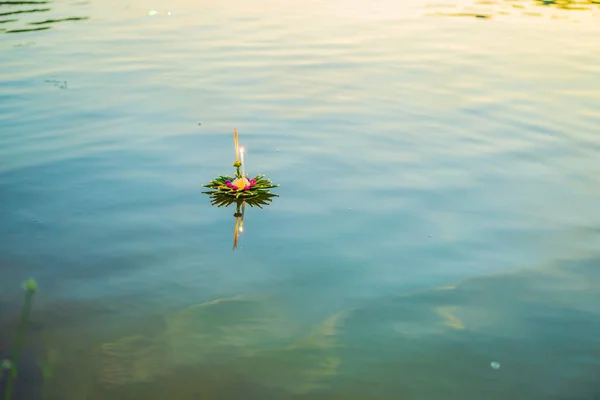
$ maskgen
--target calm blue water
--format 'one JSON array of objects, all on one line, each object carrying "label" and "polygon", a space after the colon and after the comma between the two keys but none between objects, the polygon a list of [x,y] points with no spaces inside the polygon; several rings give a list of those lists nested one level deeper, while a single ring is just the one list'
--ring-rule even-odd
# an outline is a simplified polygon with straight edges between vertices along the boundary
[{"label": "calm blue water", "polygon": [[[40,283],[28,342],[46,379],[37,379],[45,399],[594,399],[600,392],[600,7],[591,3],[564,8],[525,2],[427,4],[423,1],[296,1],[64,1],[31,5],[0,4],[0,200],[0,303],[3,325],[0,348],[7,349],[22,300],[19,284],[31,275]],[[233,173],[233,129],[238,128],[249,174],[263,173],[281,185],[271,206],[247,209],[238,249],[232,252],[235,208],[212,208],[201,186],[217,175]]]}]

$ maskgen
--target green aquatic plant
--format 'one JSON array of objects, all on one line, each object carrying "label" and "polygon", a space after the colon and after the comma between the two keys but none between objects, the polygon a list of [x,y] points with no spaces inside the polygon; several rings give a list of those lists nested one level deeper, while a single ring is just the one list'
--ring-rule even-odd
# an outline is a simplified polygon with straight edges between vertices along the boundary
[{"label": "green aquatic plant", "polygon": [[3,360],[2,364],[3,370],[6,370],[8,375],[3,400],[11,400],[12,398],[15,382],[18,376],[18,367],[24,343],[27,325],[32,306],[34,294],[37,292],[38,288],[36,281],[30,278],[22,285],[25,292],[25,299],[21,314],[11,360]]}]

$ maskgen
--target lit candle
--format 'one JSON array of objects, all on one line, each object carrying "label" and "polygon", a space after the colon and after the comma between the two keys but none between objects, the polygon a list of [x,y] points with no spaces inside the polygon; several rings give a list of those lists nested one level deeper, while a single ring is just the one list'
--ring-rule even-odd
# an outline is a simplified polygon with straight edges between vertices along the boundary
[{"label": "lit candle", "polygon": [[242,147],[240,147],[240,155],[241,161],[242,177],[245,177],[245,170],[244,155],[245,149]]}]

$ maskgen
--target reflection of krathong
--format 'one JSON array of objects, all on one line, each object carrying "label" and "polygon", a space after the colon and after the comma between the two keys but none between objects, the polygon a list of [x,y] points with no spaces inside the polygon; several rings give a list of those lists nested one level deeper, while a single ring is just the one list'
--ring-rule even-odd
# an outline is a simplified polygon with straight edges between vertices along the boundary
[{"label": "reflection of krathong", "polygon": [[246,205],[253,207],[255,206],[262,209],[262,208],[271,204],[273,197],[278,197],[277,195],[270,193],[259,193],[255,196],[249,199],[239,199],[233,198],[229,195],[216,191],[211,192],[203,192],[210,195],[211,199],[211,205],[220,207],[224,206],[227,207],[233,204],[236,204],[236,210],[233,216],[235,217],[234,238],[234,242],[233,249],[237,248],[240,234],[244,231],[244,217]]},{"label": "reflection of krathong", "polygon": [[236,155],[236,159],[233,165],[236,169],[236,173],[233,177],[229,176],[220,176],[212,180],[207,184],[203,186],[211,190],[202,193],[211,196],[211,205],[221,207],[227,207],[233,204],[236,204],[236,211],[233,216],[236,218],[234,232],[234,242],[233,249],[238,248],[239,237],[243,230],[245,208],[247,203],[251,208],[255,206],[261,209],[271,203],[273,198],[279,196],[270,192],[270,189],[280,186],[273,184],[271,180],[266,179],[264,175],[258,175],[251,179],[245,174],[244,155],[244,149],[238,146],[238,132],[234,129],[234,143]]}]

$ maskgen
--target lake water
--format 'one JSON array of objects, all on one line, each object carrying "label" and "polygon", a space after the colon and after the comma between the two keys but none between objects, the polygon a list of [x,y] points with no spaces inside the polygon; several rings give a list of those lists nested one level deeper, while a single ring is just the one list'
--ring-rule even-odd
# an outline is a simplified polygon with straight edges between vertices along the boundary
[{"label": "lake water", "polygon": [[[0,262],[1,352],[8,353],[22,301],[21,281],[31,276],[40,283],[28,334],[29,374],[37,397],[51,400],[116,399],[364,399],[600,399],[600,5],[525,1],[443,2],[375,0],[61,1],[26,4],[0,3]],[[237,249],[232,252],[235,207],[213,208],[201,185],[218,175],[233,173],[233,128],[246,148],[246,171],[252,175],[262,173],[281,185],[271,206],[261,209],[247,207]]]}]

